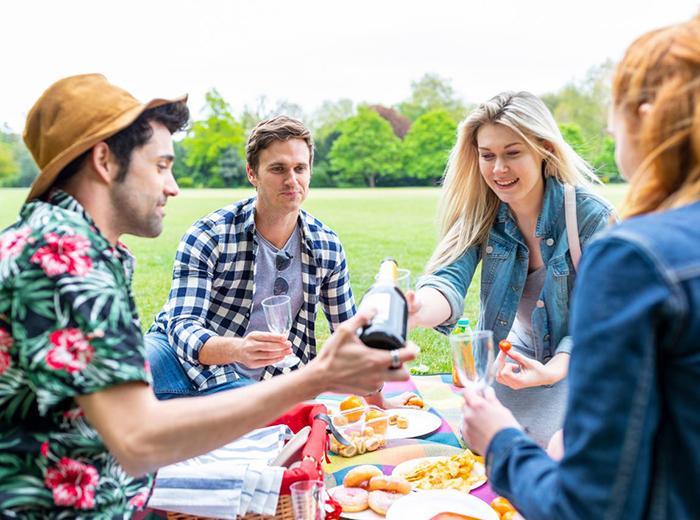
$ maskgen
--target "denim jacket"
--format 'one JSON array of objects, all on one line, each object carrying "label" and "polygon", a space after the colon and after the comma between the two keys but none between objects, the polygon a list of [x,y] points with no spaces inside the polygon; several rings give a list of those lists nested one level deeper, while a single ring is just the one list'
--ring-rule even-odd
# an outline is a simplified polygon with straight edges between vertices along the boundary
[{"label": "denim jacket", "polygon": [[[456,261],[421,279],[418,287],[431,287],[441,292],[448,300],[452,313],[447,321],[435,329],[447,334],[464,310],[464,299],[478,263],[482,260],[479,329],[494,330],[494,339],[498,341],[507,337],[514,322],[528,272],[529,252],[524,239],[506,203],[501,204],[485,245],[473,245]],[[559,352],[570,353],[572,344],[568,332],[569,299],[576,275],[569,252],[564,206],[564,185],[550,176],[546,180],[542,209],[536,224],[536,236],[541,238],[540,250],[546,269],[544,285],[532,316],[532,324],[535,341],[533,357],[544,363]],[[606,226],[613,211],[610,205],[586,189],[577,186],[576,195],[578,229],[582,251],[595,233]]]},{"label": "denim jacket", "polygon": [[558,465],[517,429],[505,429],[495,435],[487,451],[487,469],[493,489],[511,500],[527,519],[622,519],[653,518],[687,519],[700,517],[697,486],[700,479],[700,245],[700,201],[678,209],[631,219],[602,235],[590,245],[582,260],[578,284],[574,292],[571,330],[576,347],[572,354],[569,376],[569,398],[564,426],[565,456]]}]

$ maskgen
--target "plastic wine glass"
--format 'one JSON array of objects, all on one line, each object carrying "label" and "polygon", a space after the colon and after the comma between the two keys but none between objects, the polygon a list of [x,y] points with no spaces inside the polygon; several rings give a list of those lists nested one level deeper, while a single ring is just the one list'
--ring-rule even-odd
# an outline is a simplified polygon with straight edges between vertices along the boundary
[{"label": "plastic wine glass", "polygon": [[[397,270],[397,274],[396,285],[404,294],[412,288],[411,283],[411,272],[409,269],[399,268]],[[377,281],[378,275],[374,278],[375,282]]]},{"label": "plastic wine glass", "polygon": [[[278,334],[287,338],[291,329],[292,325],[291,304],[290,297],[285,295],[267,297],[261,302],[268,328],[273,333]],[[295,354],[290,354],[272,366],[279,368],[288,368],[296,365],[301,361]]]},{"label": "plastic wine glass", "polygon": [[468,386],[482,393],[486,388],[492,384],[494,376],[494,361],[495,357],[493,336],[493,332],[489,330],[479,330],[460,334],[454,334],[449,337],[454,366],[456,367],[458,377],[463,386]]}]

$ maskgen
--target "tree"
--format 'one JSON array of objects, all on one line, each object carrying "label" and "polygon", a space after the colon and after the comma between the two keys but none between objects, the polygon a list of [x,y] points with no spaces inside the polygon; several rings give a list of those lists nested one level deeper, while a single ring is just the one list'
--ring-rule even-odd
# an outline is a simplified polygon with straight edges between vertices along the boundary
[{"label": "tree", "polygon": [[378,181],[392,176],[400,169],[399,140],[394,134],[390,124],[374,111],[366,107],[362,107],[355,116],[345,121],[340,128],[341,135],[334,141],[329,154],[332,167],[339,171],[339,176],[341,180],[356,184],[363,182],[370,187],[375,187]]},{"label": "tree", "polygon": [[4,182],[13,178],[19,171],[18,165],[15,159],[12,146],[4,142],[0,141],[0,182]]},{"label": "tree", "polygon": [[564,139],[574,150],[578,155],[587,160],[590,154],[589,147],[585,141],[580,127],[578,124],[572,123],[563,123],[558,125]]},{"label": "tree", "polygon": [[406,117],[395,110],[391,108],[380,105],[371,105],[370,108],[374,110],[391,125],[395,135],[401,139],[403,139],[411,127],[411,120]]},{"label": "tree", "polygon": [[329,158],[329,154],[334,142],[341,134],[339,127],[346,120],[355,115],[355,107],[353,101],[346,99],[342,99],[335,101],[325,100],[314,113],[310,121],[314,144],[314,162],[311,180],[311,187],[331,187],[336,186],[336,179],[339,172],[333,168]]},{"label": "tree", "polygon": [[596,171],[603,182],[624,182],[615,160],[615,143],[611,136],[605,136],[602,145],[600,153],[593,159],[593,165]]},{"label": "tree", "polygon": [[232,115],[230,107],[215,88],[206,94],[205,119],[194,122],[187,136],[182,141],[182,147],[185,152],[185,163],[189,170],[186,176],[192,177],[195,183],[211,186],[217,186],[226,185],[221,176],[221,169],[222,165],[221,156],[231,148],[235,149],[240,156],[244,156],[245,137],[243,128]]},{"label": "tree", "polygon": [[444,109],[457,121],[461,120],[464,116],[466,112],[466,107],[456,94],[449,80],[444,79],[437,75],[428,73],[424,75],[420,80],[412,82],[411,87],[411,96],[405,101],[401,102],[398,106],[399,111],[413,121],[422,115],[433,110],[440,109]]},{"label": "tree", "polygon": [[233,147],[227,147],[219,157],[218,168],[219,175],[225,186],[238,186],[246,184],[247,180],[246,167],[246,162],[239,154],[238,150]]},{"label": "tree", "polygon": [[298,104],[292,103],[286,100],[277,100],[274,105],[270,104],[266,96],[259,96],[254,107],[246,105],[240,119],[246,136],[258,122],[280,115],[286,115],[304,122],[305,116],[303,110]]},{"label": "tree", "polygon": [[445,109],[437,109],[420,116],[414,123],[405,137],[402,145],[404,165],[404,170],[409,176],[419,180],[428,181],[432,184],[442,177],[448,160],[450,151],[456,142],[457,123]]},{"label": "tree", "polygon": [[588,149],[584,152],[589,159],[601,153],[606,133],[608,110],[610,101],[609,78],[612,67],[612,62],[608,61],[600,65],[590,68],[583,79],[577,82],[571,82],[555,93],[545,94],[542,98],[559,124],[574,124],[579,127],[582,141]]}]

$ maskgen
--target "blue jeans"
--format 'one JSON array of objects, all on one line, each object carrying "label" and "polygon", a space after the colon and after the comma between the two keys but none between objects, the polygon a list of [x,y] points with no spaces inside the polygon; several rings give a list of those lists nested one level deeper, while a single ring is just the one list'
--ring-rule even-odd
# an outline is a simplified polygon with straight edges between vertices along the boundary
[{"label": "blue jeans", "polygon": [[245,386],[257,382],[250,379],[242,378],[236,381],[231,381],[203,390],[197,389],[187,375],[177,357],[175,350],[169,343],[167,336],[161,333],[153,332],[145,334],[144,340],[147,358],[150,364],[153,380],[153,389],[156,396],[159,400],[206,395],[212,394]]}]

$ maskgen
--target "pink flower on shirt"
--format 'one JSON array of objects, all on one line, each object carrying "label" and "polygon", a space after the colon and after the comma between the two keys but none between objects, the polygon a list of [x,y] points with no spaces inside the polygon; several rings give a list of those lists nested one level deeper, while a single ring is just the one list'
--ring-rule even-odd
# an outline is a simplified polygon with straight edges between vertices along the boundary
[{"label": "pink flower on shirt", "polygon": [[84,276],[92,268],[92,261],[87,254],[91,245],[89,239],[81,235],[60,235],[52,232],[44,235],[47,244],[39,248],[30,258],[30,262],[39,264],[48,276],[54,276],[66,273],[73,275]]},{"label": "pink flower on shirt", "polygon": [[148,499],[148,492],[142,492],[130,498],[129,505],[130,506],[140,510],[145,506]]},{"label": "pink flower on shirt", "polygon": [[52,490],[54,503],[59,506],[67,506],[85,510],[94,508],[94,502],[95,489],[99,481],[99,476],[95,467],[64,456],[55,467],[47,469],[45,477],[45,484],[48,489]]},{"label": "pink flower on shirt", "polygon": [[70,373],[78,372],[84,369],[90,362],[94,354],[94,349],[80,330],[75,328],[70,328],[53,331],[50,336],[50,342],[53,346],[47,353],[45,357],[45,361],[50,368],[56,370],[65,370]]},{"label": "pink flower on shirt", "polygon": [[9,351],[13,344],[13,339],[9,332],[3,328],[0,328],[0,376],[4,374],[11,366],[11,357]]},{"label": "pink flower on shirt", "polygon": [[13,339],[10,333],[4,328],[0,328],[0,350],[8,350],[13,344]]},{"label": "pink flower on shirt", "polygon": [[16,256],[21,252],[26,244],[31,233],[31,228],[25,227],[20,229],[3,234],[0,238],[0,259]]},{"label": "pink flower on shirt", "polygon": [[0,377],[10,368],[11,364],[11,358],[9,352],[3,349],[0,349]]}]

